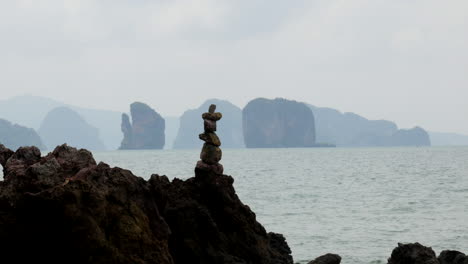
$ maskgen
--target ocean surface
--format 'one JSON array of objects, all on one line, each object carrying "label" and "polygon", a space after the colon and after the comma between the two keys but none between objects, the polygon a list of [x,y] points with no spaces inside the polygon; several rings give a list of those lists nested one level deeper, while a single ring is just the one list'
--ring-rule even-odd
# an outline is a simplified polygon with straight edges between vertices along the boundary
[{"label": "ocean surface", "polygon": [[[468,252],[468,147],[432,147],[428,148],[321,148],[299,149],[224,149],[222,163],[225,168],[225,173],[234,177],[234,185],[240,199],[256,213],[258,221],[269,231],[283,234],[291,248],[296,263],[306,263],[316,257],[329,252],[341,254],[343,264],[372,263],[385,263],[398,242],[418,242],[432,247],[438,255],[443,248]],[[152,174],[166,175],[170,178],[186,179],[193,176],[194,166],[199,157],[199,150],[163,150],[159,151],[117,151],[94,153],[96,160],[105,162],[111,165],[129,169],[136,175],[147,178]]]}]

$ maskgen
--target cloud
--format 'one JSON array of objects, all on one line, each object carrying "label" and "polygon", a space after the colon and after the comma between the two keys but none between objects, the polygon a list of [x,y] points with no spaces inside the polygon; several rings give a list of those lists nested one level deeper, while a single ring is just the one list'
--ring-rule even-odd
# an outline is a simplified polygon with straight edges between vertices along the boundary
[{"label": "cloud", "polygon": [[[462,125],[464,116],[468,115],[468,107],[462,99],[468,97],[468,50],[467,21],[468,2],[463,0],[354,0],[277,1],[255,0],[155,0],[126,1],[122,0],[53,0],[23,1],[3,1],[0,5],[0,84],[2,97],[25,93],[36,93],[83,105],[125,110],[132,100],[147,100],[163,113],[178,114],[210,97],[226,98],[241,106],[256,96],[276,97],[281,96],[358,113],[374,118],[385,118],[397,121],[404,126],[421,125],[432,129],[458,131],[468,133],[468,125]],[[112,95],[112,100],[101,100]]]}]

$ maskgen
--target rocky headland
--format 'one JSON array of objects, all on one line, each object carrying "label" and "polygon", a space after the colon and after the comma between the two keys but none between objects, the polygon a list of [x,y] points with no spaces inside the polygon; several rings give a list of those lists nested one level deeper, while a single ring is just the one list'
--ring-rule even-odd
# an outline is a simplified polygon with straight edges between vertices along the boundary
[{"label": "rocky headland", "polygon": [[289,147],[311,147],[315,146],[315,125],[314,116],[311,110],[305,104],[298,102],[279,98],[272,100],[263,98],[259,98],[249,102],[243,110],[243,130],[246,147],[250,148]]},{"label": "rocky headland", "polygon": [[37,147],[23,147],[14,152],[0,145],[0,162],[4,170],[4,181],[0,182],[0,254],[3,260],[11,260],[15,263],[37,262],[43,263],[230,263],[289,264],[293,262],[288,245],[282,235],[267,232],[256,220],[255,213],[240,201],[233,187],[234,178],[202,169],[195,168],[195,176],[184,181],[177,179],[171,181],[165,176],[154,175],[147,181],[124,169],[111,167],[104,163],[97,164],[89,151],[62,145],[43,157]]},{"label": "rocky headland", "polygon": [[165,144],[165,119],[153,109],[144,103],[136,102],[131,104],[130,108],[131,118],[126,114],[122,114],[122,118],[121,129],[123,133],[123,138],[120,149],[162,149]]},{"label": "rocky headland", "polygon": [[43,150],[45,147],[40,137],[34,129],[25,127],[17,124],[14,124],[4,119],[0,119],[0,143],[12,149],[16,149],[20,147],[25,145],[30,146],[35,146]]},{"label": "rocky headland", "polygon": [[62,106],[52,109],[45,117],[38,131],[39,134],[43,140],[48,150],[53,150],[58,145],[66,143],[80,148],[84,148],[92,150],[105,150],[105,146],[100,137],[99,130],[91,125],[81,116],[76,112],[70,108]]}]

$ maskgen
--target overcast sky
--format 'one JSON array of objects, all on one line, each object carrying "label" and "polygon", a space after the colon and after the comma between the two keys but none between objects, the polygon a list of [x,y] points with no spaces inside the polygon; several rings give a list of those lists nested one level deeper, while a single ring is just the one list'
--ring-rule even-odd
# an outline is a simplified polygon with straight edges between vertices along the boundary
[{"label": "overcast sky", "polygon": [[208,98],[227,99],[241,107],[255,97],[282,97],[357,113],[372,119],[386,119],[394,121],[401,127],[423,126],[427,130],[468,133],[468,0],[286,0],[282,1],[260,0],[42,0],[5,0],[0,2],[0,99],[27,94],[45,96],[80,106],[127,111],[130,103],[137,100],[145,102],[164,115],[179,115],[188,108],[195,108]]}]

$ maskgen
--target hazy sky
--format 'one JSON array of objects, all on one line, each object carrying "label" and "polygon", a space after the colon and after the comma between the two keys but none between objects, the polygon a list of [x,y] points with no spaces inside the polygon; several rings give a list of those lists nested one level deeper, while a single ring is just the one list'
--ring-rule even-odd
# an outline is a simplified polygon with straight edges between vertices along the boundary
[{"label": "hazy sky", "polygon": [[282,97],[358,113],[369,118],[393,120],[402,127],[422,126],[428,130],[456,132],[468,134],[468,0],[286,0],[282,1],[260,0],[48,0],[5,0],[0,2],[0,99],[26,94],[41,95],[81,106],[127,111],[129,103],[138,100],[148,103],[163,115],[180,115],[185,109],[197,107],[207,98],[227,99],[242,107],[254,97]]}]

